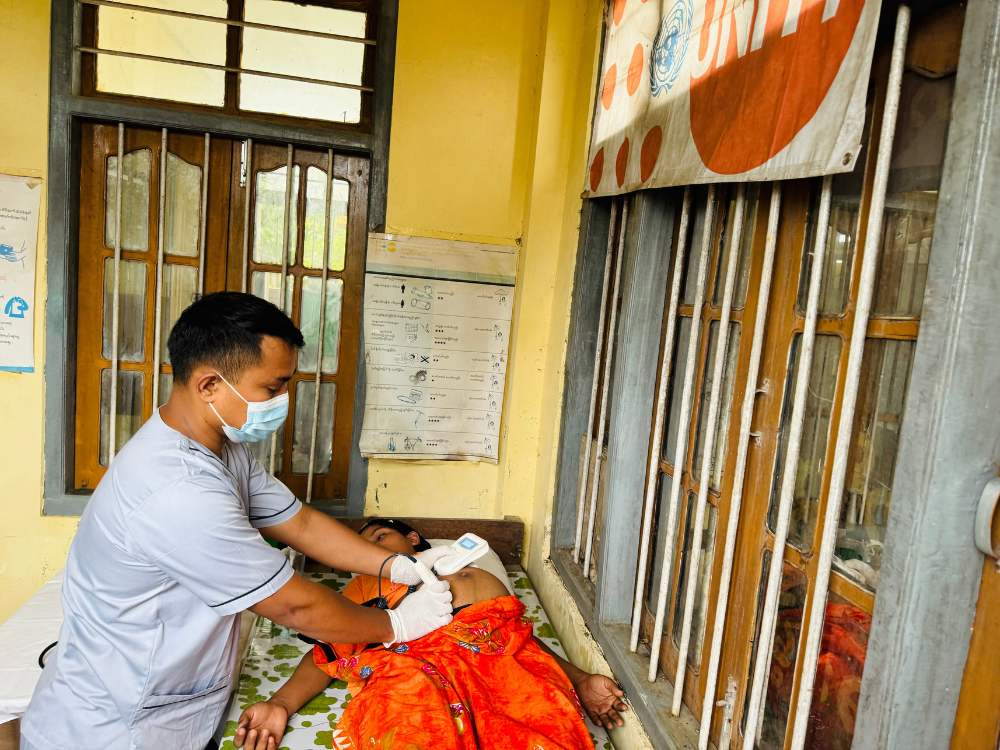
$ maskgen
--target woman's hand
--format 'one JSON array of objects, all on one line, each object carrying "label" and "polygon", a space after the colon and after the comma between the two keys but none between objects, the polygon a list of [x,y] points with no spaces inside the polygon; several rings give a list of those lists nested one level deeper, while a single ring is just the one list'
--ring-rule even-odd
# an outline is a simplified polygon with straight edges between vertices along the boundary
[{"label": "woman's hand", "polygon": [[610,678],[600,674],[588,674],[574,685],[581,703],[589,716],[594,723],[609,730],[616,726],[620,727],[625,724],[619,713],[629,709],[624,701],[624,693],[615,681]]},{"label": "woman's hand", "polygon": [[284,734],[289,715],[287,709],[278,703],[268,701],[254,704],[248,707],[240,716],[234,739],[234,744],[247,750],[276,750]]}]

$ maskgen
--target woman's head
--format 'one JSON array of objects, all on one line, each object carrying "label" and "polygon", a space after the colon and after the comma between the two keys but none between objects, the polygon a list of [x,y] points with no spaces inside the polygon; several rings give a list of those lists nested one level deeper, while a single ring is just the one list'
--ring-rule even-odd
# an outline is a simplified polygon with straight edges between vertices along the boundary
[{"label": "woman's head", "polygon": [[406,523],[393,519],[371,518],[358,530],[362,536],[372,542],[390,551],[406,554],[411,554],[429,549],[431,545],[422,535]]}]

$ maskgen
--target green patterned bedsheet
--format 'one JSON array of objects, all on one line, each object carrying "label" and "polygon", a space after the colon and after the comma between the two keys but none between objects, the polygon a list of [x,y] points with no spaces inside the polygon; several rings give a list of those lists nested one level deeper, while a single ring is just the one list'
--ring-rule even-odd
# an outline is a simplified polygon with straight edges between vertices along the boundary
[{"label": "green patterned bedsheet", "polygon": [[[260,617],[252,634],[248,653],[241,672],[237,689],[232,699],[219,738],[220,750],[236,750],[232,740],[238,717],[244,709],[253,703],[268,699],[294,671],[303,656],[310,647],[286,629]],[[325,692],[315,698],[290,719],[280,750],[311,750],[315,748],[332,748],[332,729],[351,697],[344,682],[335,679]],[[535,635],[556,652],[565,658],[565,652],[525,573],[519,569],[507,572],[517,595],[525,605],[527,617],[534,622]],[[350,580],[349,574],[327,573],[306,573],[307,577],[338,591]],[[594,725],[588,719],[586,723],[597,749],[610,750],[612,746],[605,730]]]}]

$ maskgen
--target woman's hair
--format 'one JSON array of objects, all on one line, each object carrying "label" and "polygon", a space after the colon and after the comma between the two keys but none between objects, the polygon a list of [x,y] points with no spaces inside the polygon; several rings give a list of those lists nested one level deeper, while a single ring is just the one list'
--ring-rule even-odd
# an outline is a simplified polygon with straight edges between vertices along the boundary
[{"label": "woman's hair", "polygon": [[392,529],[406,536],[411,533],[416,533],[419,539],[419,543],[413,546],[417,552],[431,549],[430,543],[424,538],[422,534],[405,522],[393,519],[375,518],[369,518],[358,531],[358,534],[369,528],[376,527],[383,527]]}]

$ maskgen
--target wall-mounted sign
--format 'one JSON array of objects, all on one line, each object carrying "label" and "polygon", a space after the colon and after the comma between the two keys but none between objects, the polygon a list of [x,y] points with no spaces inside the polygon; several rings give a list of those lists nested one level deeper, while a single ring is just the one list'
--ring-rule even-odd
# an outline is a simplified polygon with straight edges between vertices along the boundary
[{"label": "wall-mounted sign", "polygon": [[33,338],[35,310],[35,276],[38,218],[42,185],[41,180],[30,178],[0,174],[0,371],[15,372],[32,372],[34,368]]},{"label": "wall-mounted sign", "polygon": [[700,183],[800,178],[852,170],[858,154],[865,115],[865,102],[881,0],[615,0],[610,4],[602,65],[602,76],[592,133],[587,184],[590,195],[612,195],[644,188]]}]

